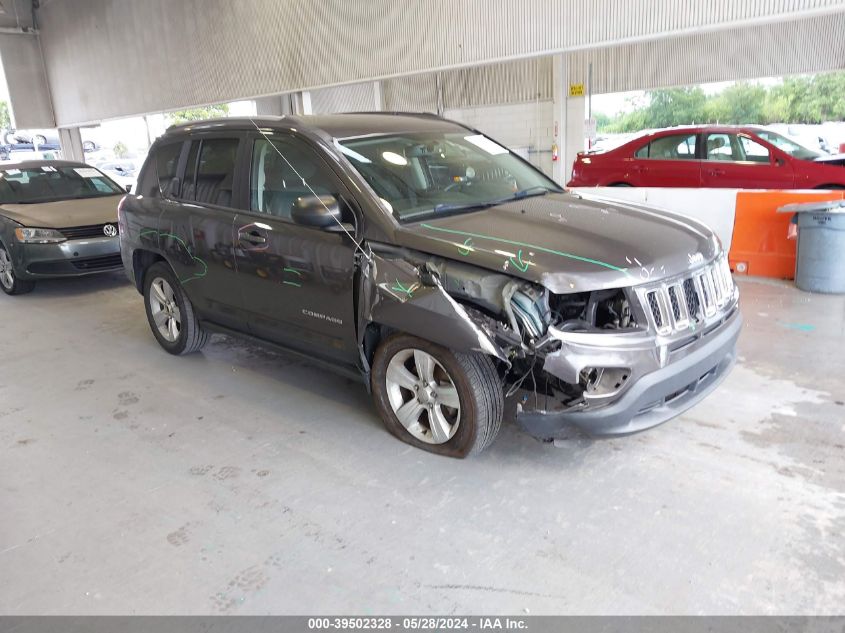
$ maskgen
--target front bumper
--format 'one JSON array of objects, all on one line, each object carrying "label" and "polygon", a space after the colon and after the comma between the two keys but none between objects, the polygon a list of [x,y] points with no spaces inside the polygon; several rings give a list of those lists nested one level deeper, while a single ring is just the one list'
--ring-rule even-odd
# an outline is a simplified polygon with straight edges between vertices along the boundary
[{"label": "front bumper", "polygon": [[[543,440],[565,436],[568,429],[575,427],[594,436],[608,436],[629,434],[658,425],[684,412],[709,394],[729,372],[735,361],[737,340],[741,328],[742,320],[738,307],[734,307],[719,326],[688,347],[673,353],[666,352],[668,361],[661,366],[659,348],[652,348],[653,356],[644,348],[617,348],[609,355],[608,350],[571,347],[563,350],[560,356],[552,361],[552,365],[571,365],[571,356],[585,358],[592,362],[608,364],[608,360],[635,366],[631,381],[618,398],[600,406],[559,411],[517,410],[517,422],[530,434]],[[642,365],[651,361],[657,356],[658,368],[643,374],[635,368],[638,362]],[[550,370],[548,357],[545,369]]]},{"label": "front bumper", "polygon": [[15,243],[13,255],[16,275],[22,279],[31,280],[58,277],[72,277],[123,269],[120,253],[119,237],[103,237],[69,240],[56,244],[33,244]]}]

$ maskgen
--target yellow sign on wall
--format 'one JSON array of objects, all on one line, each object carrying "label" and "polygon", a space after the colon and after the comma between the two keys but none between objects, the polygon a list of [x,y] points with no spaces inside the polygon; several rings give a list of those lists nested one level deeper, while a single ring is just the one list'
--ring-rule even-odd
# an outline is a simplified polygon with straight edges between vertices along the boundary
[{"label": "yellow sign on wall", "polygon": [[583,83],[569,84],[569,97],[580,97],[584,96],[585,92],[585,88]]}]

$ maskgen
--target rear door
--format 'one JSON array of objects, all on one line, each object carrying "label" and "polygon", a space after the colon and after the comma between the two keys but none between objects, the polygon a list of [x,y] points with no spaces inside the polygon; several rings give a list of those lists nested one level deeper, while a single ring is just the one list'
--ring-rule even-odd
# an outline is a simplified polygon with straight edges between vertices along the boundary
[{"label": "rear door", "polygon": [[243,171],[237,169],[243,149],[244,135],[235,134],[201,135],[191,139],[181,178],[173,187],[179,191],[172,193],[179,204],[173,206],[161,226],[159,239],[178,278],[202,318],[235,329],[246,330],[245,318],[241,309],[242,297],[237,278],[235,259],[234,223],[237,216],[237,197],[243,194],[243,185],[236,176]]},{"label": "rear door", "polygon": [[670,187],[701,187],[701,162],[697,154],[697,145],[699,137],[696,133],[683,133],[664,135],[654,138],[635,152],[629,168],[631,184],[635,186]]},{"label": "rear door", "polygon": [[775,151],[762,144],[747,134],[718,132],[706,134],[703,148],[705,158],[702,170],[702,185],[708,187],[758,189],[791,189],[794,185],[794,175],[790,161],[780,158]]},{"label": "rear door", "polygon": [[339,227],[328,230],[295,224],[291,218],[291,206],[299,197],[313,195],[333,195],[341,201],[345,221],[357,226],[355,206],[352,196],[332,169],[319,155],[319,150],[301,138],[291,135],[275,135],[269,140],[256,133],[248,138],[248,150],[250,158],[248,203],[237,219],[235,228],[237,243],[236,256],[245,309],[254,335],[327,360],[355,365],[359,361],[356,334],[354,296],[355,244]]}]

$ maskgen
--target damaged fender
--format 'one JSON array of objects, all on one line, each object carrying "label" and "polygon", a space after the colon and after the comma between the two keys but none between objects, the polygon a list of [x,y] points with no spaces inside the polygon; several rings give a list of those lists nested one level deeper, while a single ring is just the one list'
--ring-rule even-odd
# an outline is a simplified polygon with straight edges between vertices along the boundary
[{"label": "damaged fender", "polygon": [[373,253],[364,276],[363,283],[369,291],[362,294],[370,304],[364,308],[366,320],[426,339],[455,351],[485,353],[508,363],[507,357],[481,322],[472,316],[445,291],[438,275],[430,273],[424,262],[416,265],[402,259],[395,259]]}]

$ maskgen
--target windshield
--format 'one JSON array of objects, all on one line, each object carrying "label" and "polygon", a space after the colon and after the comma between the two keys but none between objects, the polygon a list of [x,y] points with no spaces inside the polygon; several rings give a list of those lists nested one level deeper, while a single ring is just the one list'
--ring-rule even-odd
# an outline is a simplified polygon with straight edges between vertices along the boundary
[{"label": "windshield", "polygon": [[0,204],[9,203],[35,203],[115,195],[125,193],[120,187],[100,171],[92,167],[74,166],[45,166],[40,167],[0,169]]},{"label": "windshield", "polygon": [[505,148],[485,136],[467,130],[458,132],[429,133],[414,133],[345,139],[336,142],[339,148],[382,200],[385,207],[401,222],[414,221],[442,213],[456,213],[474,210],[509,200],[561,190],[558,185]]},{"label": "windshield", "polygon": [[796,158],[801,159],[813,160],[823,155],[822,153],[803,146],[780,134],[769,130],[755,130],[755,133],[761,138],[767,141],[776,147]]}]

